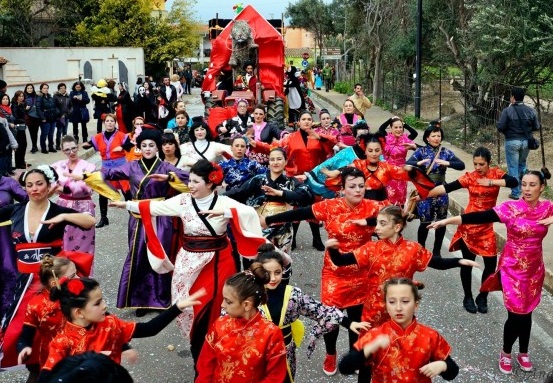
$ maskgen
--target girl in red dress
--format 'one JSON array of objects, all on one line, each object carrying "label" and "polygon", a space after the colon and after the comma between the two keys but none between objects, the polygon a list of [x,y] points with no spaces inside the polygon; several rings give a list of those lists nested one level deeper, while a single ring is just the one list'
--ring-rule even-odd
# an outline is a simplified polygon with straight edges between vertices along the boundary
[{"label": "girl in red dress", "polygon": [[148,322],[142,323],[126,322],[113,315],[105,312],[107,308],[101,288],[96,280],[89,278],[62,279],[60,286],[51,288],[50,299],[54,302],[58,301],[66,321],[62,331],[51,340],[48,357],[39,377],[39,382],[47,382],[54,378],[51,372],[56,365],[67,356],[81,354],[87,351],[101,352],[107,355],[116,363],[120,363],[123,346],[133,338],[149,337],[155,335],[164,328],[186,308],[200,304],[197,299],[205,294],[204,290],[199,291],[185,299],[181,300]]},{"label": "girl in red dress", "polygon": [[418,323],[415,316],[421,298],[417,288],[411,279],[403,278],[393,278],[385,282],[383,289],[385,299],[386,309],[391,319],[380,326],[372,329],[360,337],[353,350],[340,361],[339,367],[342,374],[352,374],[367,362],[371,365],[373,370],[372,383],[430,383],[433,378],[439,375],[444,379],[449,381],[455,379],[460,369],[450,355],[451,347],[448,343],[436,330]]},{"label": "girl in red dress", "polygon": [[262,263],[254,262],[249,269],[231,276],[225,283],[223,290],[223,299],[222,308],[226,311],[226,315],[217,319],[208,333],[196,366],[198,373],[195,383],[283,383],[287,374],[286,352],[282,333],[280,328],[262,316],[258,309],[259,305],[267,303],[267,295],[263,286],[271,281],[269,275],[264,269]]},{"label": "girl in red dress", "polygon": [[[490,167],[491,159],[491,153],[486,147],[480,147],[475,150],[473,157],[474,171],[466,173],[457,180],[453,182],[437,186],[429,193],[428,197],[434,197],[446,194],[462,188],[468,189],[469,197],[469,202],[464,212],[484,211],[495,207],[500,187],[507,187],[512,188],[517,186],[518,180],[497,167]],[[450,244],[449,251],[455,251],[460,250],[464,259],[475,260],[477,254],[483,257],[484,267],[481,279],[482,283],[495,272],[497,264],[497,252],[496,238],[492,223],[478,225],[470,224],[463,224],[459,226]],[[480,292],[473,300],[472,289],[472,267],[465,266],[460,268],[460,275],[464,293],[463,305],[466,311],[473,313],[488,313],[487,299],[488,292]]]},{"label": "girl in red dress", "polygon": [[18,364],[22,364],[26,362],[30,356],[38,356],[38,365],[26,365],[30,372],[27,382],[36,382],[38,378],[39,366],[43,366],[46,361],[50,341],[60,332],[64,325],[65,321],[58,302],[52,302],[49,298],[50,288],[55,285],[56,277],[60,277],[73,278],[76,274],[76,268],[74,263],[66,258],[49,256],[47,254],[42,260],[39,275],[43,288],[41,292],[30,300],[25,313],[23,328],[17,344],[18,358]]}]

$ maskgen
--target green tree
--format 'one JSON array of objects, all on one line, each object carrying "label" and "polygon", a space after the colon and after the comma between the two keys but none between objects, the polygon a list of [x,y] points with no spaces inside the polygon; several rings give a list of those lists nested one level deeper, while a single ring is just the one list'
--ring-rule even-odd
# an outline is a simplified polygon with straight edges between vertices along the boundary
[{"label": "green tree", "polygon": [[333,14],[330,5],[326,4],[323,0],[300,0],[294,4],[289,4],[286,9],[285,16],[290,18],[290,26],[295,27],[302,28],[313,33],[315,40],[315,42],[319,49],[319,52],[322,52],[325,36],[335,33],[333,25]]}]

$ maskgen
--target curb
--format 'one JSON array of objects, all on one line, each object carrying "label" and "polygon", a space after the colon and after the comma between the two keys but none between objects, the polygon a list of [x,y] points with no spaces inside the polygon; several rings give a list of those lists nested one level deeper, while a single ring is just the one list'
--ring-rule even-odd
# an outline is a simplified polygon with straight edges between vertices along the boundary
[{"label": "curb", "polygon": [[[449,210],[450,214],[454,215],[458,215],[464,213],[465,208],[456,200],[449,194]],[[544,287],[549,293],[553,294],[553,271],[545,263],[545,274]],[[312,94],[341,111],[341,107],[340,105],[323,94],[316,92],[311,92]],[[502,235],[496,231],[495,233],[497,242],[498,248],[503,248],[507,239]],[[348,95],[343,95],[345,99]],[[461,150],[463,149],[457,148],[455,150]]]}]

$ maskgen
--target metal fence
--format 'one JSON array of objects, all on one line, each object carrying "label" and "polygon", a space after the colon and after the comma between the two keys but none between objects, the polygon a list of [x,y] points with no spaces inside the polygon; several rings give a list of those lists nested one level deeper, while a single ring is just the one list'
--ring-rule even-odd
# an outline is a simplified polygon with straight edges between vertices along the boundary
[{"label": "metal fence", "polygon": [[[505,166],[504,145],[504,136],[497,131],[496,123],[503,109],[509,105],[509,91],[513,85],[497,83],[487,93],[472,92],[464,90],[465,78],[448,74],[439,70],[423,74],[421,101],[421,121],[441,119],[446,141],[471,152],[478,146],[487,146],[494,156],[494,163]],[[547,141],[553,138],[553,100],[549,92],[545,92],[546,100],[540,87],[536,84],[528,87],[525,103],[535,108],[541,125],[540,131],[533,134],[541,143],[539,150],[530,152],[529,167],[533,168],[553,166],[553,162],[547,152]],[[414,81],[412,77],[405,76],[405,72],[393,71],[384,74],[381,99],[376,102],[383,108],[405,116],[414,114]]]}]

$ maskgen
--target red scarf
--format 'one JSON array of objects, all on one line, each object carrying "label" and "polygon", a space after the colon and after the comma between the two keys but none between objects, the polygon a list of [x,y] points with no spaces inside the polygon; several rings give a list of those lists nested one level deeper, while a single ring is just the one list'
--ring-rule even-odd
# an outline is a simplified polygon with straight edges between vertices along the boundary
[{"label": "red scarf", "polygon": [[5,117],[11,116],[12,115],[12,111],[10,105],[5,105],[1,104],[0,107],[0,114]]}]

